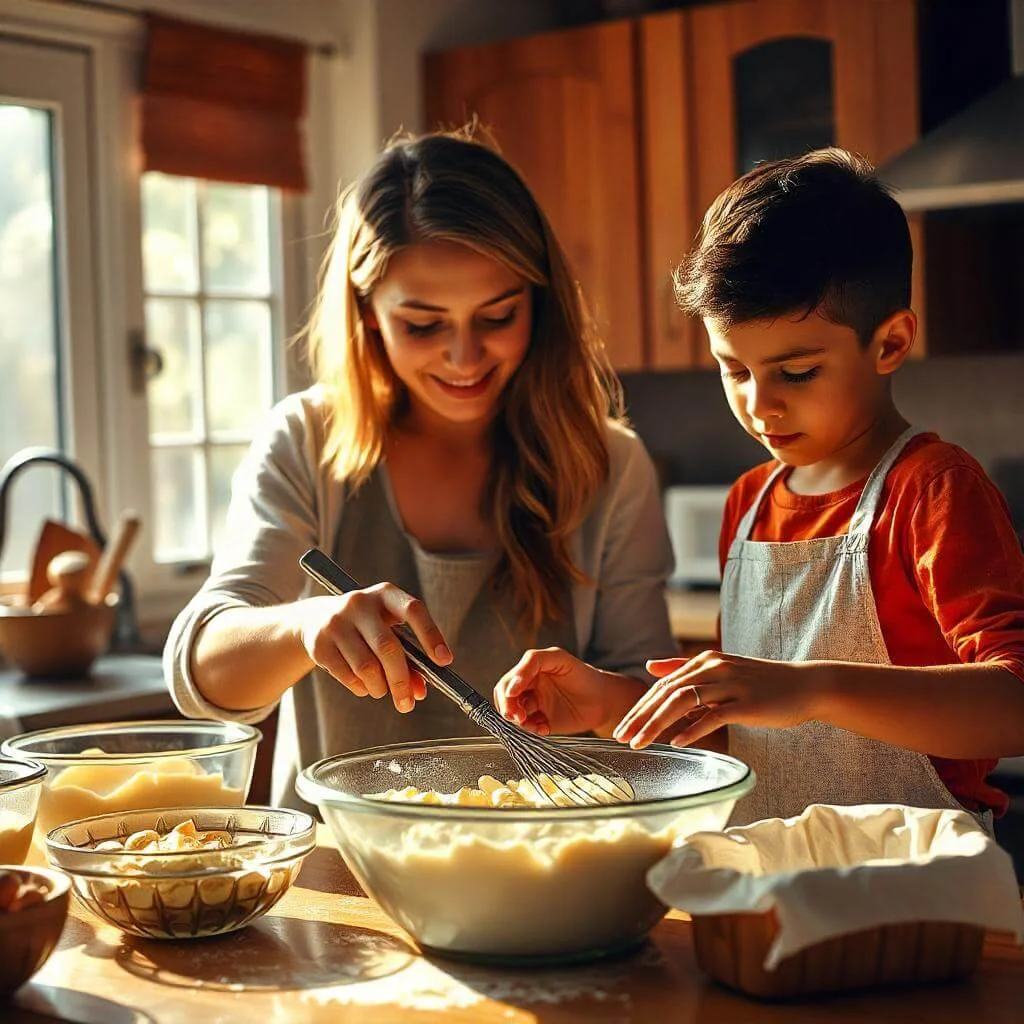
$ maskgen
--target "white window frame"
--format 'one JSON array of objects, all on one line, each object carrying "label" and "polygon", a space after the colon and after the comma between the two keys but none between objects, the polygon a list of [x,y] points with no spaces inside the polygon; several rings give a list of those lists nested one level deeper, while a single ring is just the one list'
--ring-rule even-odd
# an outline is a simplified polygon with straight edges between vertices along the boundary
[{"label": "white window frame", "polygon": [[[229,293],[210,291],[207,286],[203,252],[203,181],[196,179],[195,210],[196,215],[195,232],[197,281],[195,291],[144,289],[143,310],[147,299],[194,302],[199,312],[200,343],[204,353],[206,344],[205,307],[208,302],[234,301],[262,303],[269,311],[271,338],[271,377],[272,399],[277,400],[285,393],[287,376],[287,329],[285,319],[283,217],[287,199],[279,189],[268,189],[268,245],[269,271],[268,292],[259,294],[247,294],[242,291]],[[202,449],[205,469],[205,488],[209,486],[209,461],[211,450],[223,442],[211,441],[209,433],[211,382],[206,379],[205,369],[200,369],[204,379],[203,434],[185,445]],[[157,572],[181,576],[205,576],[209,560],[192,558],[169,563],[156,562]],[[151,438],[147,446],[148,454],[157,449],[178,447],[178,444],[154,444]],[[209,493],[204,489],[205,505],[209,510]],[[245,439],[238,437],[227,443],[244,443]]]},{"label": "white window frame", "polygon": [[[135,104],[144,39],[141,19],[134,14],[30,0],[0,0],[0,36],[43,44],[71,46],[88,54],[90,79],[92,201],[93,237],[90,253],[68,254],[95,265],[95,344],[88,354],[74,353],[84,372],[69,380],[74,402],[94,406],[92,422],[75,422],[72,452],[94,482],[102,524],[109,530],[121,508],[135,508],[143,519],[143,533],[127,565],[135,584],[137,618],[155,633],[167,625],[205,578],[206,564],[177,567],[155,563],[146,524],[153,525],[145,387],[133,387],[131,347],[145,331],[142,271],[141,171],[137,149]],[[319,143],[308,155],[313,187],[305,196],[283,195],[277,244],[282,275],[274,366],[277,398],[305,384],[287,340],[300,325],[314,294],[317,269],[326,243],[325,216],[336,191],[329,96],[334,84],[335,60],[320,58],[310,61],[310,99],[306,137]]]},{"label": "white window frame", "polygon": [[[53,187],[54,243],[57,288],[55,294],[58,357],[63,381],[60,416],[64,424],[66,454],[79,463],[97,489],[103,487],[103,464],[99,443],[100,402],[95,386],[99,330],[97,303],[98,279],[91,249],[95,236],[96,220],[91,201],[94,189],[92,149],[87,123],[91,114],[88,93],[82,91],[89,74],[89,52],[75,47],[49,48],[33,40],[19,39],[0,33],[0,56],[6,68],[31,94],[31,105],[49,112],[53,118],[53,161],[51,170]],[[19,96],[5,97],[0,81],[0,97],[17,101]]]}]

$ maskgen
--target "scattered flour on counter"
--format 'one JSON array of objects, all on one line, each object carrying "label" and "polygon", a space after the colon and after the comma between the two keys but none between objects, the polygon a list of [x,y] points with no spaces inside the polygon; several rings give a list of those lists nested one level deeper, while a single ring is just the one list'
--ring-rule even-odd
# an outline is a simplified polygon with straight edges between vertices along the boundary
[{"label": "scattered flour on counter", "polygon": [[410,966],[386,979],[313,990],[302,993],[302,1003],[313,1003],[323,1006],[333,1004],[351,1004],[369,1006],[393,1005],[409,1009],[436,1011],[445,1009],[470,1007],[481,1001],[484,997],[459,983],[424,960],[416,960]]},{"label": "scattered flour on counter", "polygon": [[630,994],[618,987],[638,965],[648,965],[652,953],[646,948],[621,964],[559,969],[544,968],[529,970],[479,966],[452,962],[443,964],[418,957],[406,968],[385,978],[365,982],[308,991],[302,994],[302,1000],[323,1006],[331,1004],[350,1004],[372,1006],[392,1005],[408,1009],[431,1011],[468,1008],[486,1000],[528,1005],[560,1003],[583,999],[624,1006],[630,1005]]}]

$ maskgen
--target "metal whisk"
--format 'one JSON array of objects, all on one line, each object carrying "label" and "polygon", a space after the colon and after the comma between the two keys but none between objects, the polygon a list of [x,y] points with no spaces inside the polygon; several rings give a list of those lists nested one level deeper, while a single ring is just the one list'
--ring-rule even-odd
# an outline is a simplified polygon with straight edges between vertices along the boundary
[{"label": "metal whisk", "polygon": [[[538,794],[551,805],[560,805],[559,792],[571,805],[582,806],[629,801],[634,797],[626,781],[616,778],[606,766],[572,748],[564,741],[557,742],[535,735],[504,719],[493,706],[452,669],[436,665],[422,650],[408,627],[400,626],[395,632],[408,658],[425,679],[450,699],[475,723],[500,741],[509,754],[518,772],[532,784]],[[312,548],[299,558],[301,567],[327,590],[338,595],[361,588],[359,584],[343,569],[320,549]]]}]

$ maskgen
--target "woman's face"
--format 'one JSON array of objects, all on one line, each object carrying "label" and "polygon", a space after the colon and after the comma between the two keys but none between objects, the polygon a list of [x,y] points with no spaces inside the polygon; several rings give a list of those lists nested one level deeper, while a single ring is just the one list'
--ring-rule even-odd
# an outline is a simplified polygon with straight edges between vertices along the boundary
[{"label": "woman's face", "polygon": [[413,419],[428,427],[485,426],[495,414],[501,392],[525,358],[531,334],[531,289],[527,282],[501,264],[462,245],[448,242],[429,242],[403,249],[390,260],[387,272],[372,294],[366,315],[367,327],[378,330],[393,370],[409,391]]}]

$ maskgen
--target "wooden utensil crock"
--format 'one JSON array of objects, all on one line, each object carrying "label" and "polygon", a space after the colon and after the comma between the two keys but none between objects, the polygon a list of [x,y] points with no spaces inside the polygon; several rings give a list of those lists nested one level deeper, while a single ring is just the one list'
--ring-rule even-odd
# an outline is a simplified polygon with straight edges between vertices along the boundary
[{"label": "wooden utensil crock", "polygon": [[37,611],[7,602],[0,602],[0,647],[7,661],[30,676],[77,676],[86,673],[94,661],[109,646],[115,625],[118,599],[114,594],[101,605],[82,600],[62,609]]}]

